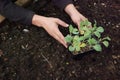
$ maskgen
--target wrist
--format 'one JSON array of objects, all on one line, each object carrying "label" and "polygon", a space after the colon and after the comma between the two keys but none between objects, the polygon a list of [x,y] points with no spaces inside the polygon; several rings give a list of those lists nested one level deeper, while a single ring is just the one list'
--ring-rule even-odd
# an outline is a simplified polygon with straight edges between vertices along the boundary
[{"label": "wrist", "polygon": [[79,13],[73,4],[70,4],[66,6],[65,11],[69,16],[71,16],[75,15]]},{"label": "wrist", "polygon": [[43,16],[42,16],[35,14],[32,19],[32,24],[39,27],[42,27],[42,24]]}]

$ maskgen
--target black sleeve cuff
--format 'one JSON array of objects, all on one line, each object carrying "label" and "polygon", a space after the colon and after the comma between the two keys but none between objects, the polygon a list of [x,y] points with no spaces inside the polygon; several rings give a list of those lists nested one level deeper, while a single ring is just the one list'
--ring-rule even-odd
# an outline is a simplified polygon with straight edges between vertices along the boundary
[{"label": "black sleeve cuff", "polygon": [[31,11],[27,10],[25,15],[27,15],[23,18],[24,20],[19,22],[22,22],[20,23],[27,25],[31,25],[32,24],[32,20],[35,13]]},{"label": "black sleeve cuff", "polygon": [[[35,13],[31,11],[23,8],[19,6],[18,6],[11,2],[7,0],[6,2],[4,1],[1,3],[0,8],[0,13],[8,19],[12,21],[14,21],[27,25],[31,25],[32,23],[32,19],[34,14]],[[8,2],[7,3],[7,1],[8,1]]]},{"label": "black sleeve cuff", "polygon": [[71,0],[53,0],[53,4],[54,2],[55,6],[58,6],[61,10],[65,10],[64,9],[68,4],[72,4],[74,2]]}]

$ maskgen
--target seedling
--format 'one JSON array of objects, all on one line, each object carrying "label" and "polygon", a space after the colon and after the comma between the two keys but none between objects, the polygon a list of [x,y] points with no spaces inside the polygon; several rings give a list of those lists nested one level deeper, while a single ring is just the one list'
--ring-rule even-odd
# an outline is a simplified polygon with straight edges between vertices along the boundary
[{"label": "seedling", "polygon": [[65,37],[66,41],[67,42],[69,47],[68,46],[69,51],[70,51],[75,55],[86,52],[91,50],[102,51],[102,46],[101,46],[102,44],[106,47],[110,46],[109,45],[109,41],[112,40],[108,37],[101,38],[101,33],[105,32],[104,31],[104,28],[100,26],[98,28],[97,25],[96,21],[92,28],[89,27],[92,25],[91,22],[90,22],[87,20],[84,21],[80,22],[80,26],[79,29],[75,28],[71,25],[69,27],[69,34]]}]

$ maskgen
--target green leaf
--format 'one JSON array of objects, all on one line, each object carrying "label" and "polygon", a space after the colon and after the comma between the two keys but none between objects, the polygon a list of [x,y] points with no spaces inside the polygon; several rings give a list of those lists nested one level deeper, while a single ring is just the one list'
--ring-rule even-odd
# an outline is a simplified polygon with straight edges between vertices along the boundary
[{"label": "green leaf", "polygon": [[97,44],[98,45],[93,46],[93,50],[94,49],[97,51],[102,51],[102,49],[101,45]]},{"label": "green leaf", "polygon": [[84,40],[91,38],[91,35],[85,35],[83,36]]},{"label": "green leaf", "polygon": [[81,30],[80,29],[80,34],[83,35],[84,35],[85,31]]},{"label": "green leaf", "polygon": [[95,22],[93,26],[95,29],[97,27],[97,23],[95,19],[94,23]]},{"label": "green leaf", "polygon": [[93,33],[89,30],[85,32],[84,35],[85,40],[86,39],[91,38],[92,34],[90,33]]},{"label": "green leaf", "polygon": [[73,44],[71,45],[76,46],[81,43],[79,42],[81,41],[74,40],[73,39]]},{"label": "green leaf", "polygon": [[109,42],[108,41],[104,41],[103,43],[105,47],[108,47],[109,46]]},{"label": "green leaf", "polygon": [[85,28],[85,23],[86,22],[82,21],[80,23],[80,30],[83,30],[84,26]]},{"label": "green leaf", "polygon": [[79,38],[81,38],[77,35],[75,35],[73,39],[73,41],[76,41],[74,40],[79,41]]},{"label": "green leaf", "polygon": [[80,36],[82,37],[79,37],[79,41],[84,41],[85,37],[84,39],[84,36]]},{"label": "green leaf", "polygon": [[98,27],[94,27],[90,28],[91,32],[94,32],[97,28]]},{"label": "green leaf", "polygon": [[84,48],[86,45],[86,43],[82,43],[83,44],[79,44],[81,45],[79,46]]},{"label": "green leaf", "polygon": [[87,27],[83,27],[84,32],[85,31],[89,31],[89,28]]},{"label": "green leaf", "polygon": [[111,41],[111,38],[110,37],[106,37],[107,40]]},{"label": "green leaf", "polygon": [[103,27],[99,27],[98,26],[97,31],[101,33],[104,32],[104,28]]},{"label": "green leaf", "polygon": [[95,24],[94,22],[92,29],[91,27],[90,29],[92,32],[96,30],[97,28],[97,22],[95,20]]},{"label": "green leaf", "polygon": [[71,42],[73,38],[71,35],[67,35],[65,38],[66,42],[71,43]]},{"label": "green leaf", "polygon": [[90,22],[87,20],[85,20],[84,23],[84,25],[88,27],[89,26],[91,26],[91,22]]},{"label": "green leaf", "polygon": [[87,26],[92,26],[92,23],[90,22],[88,22]]},{"label": "green leaf", "polygon": [[92,33],[91,35],[91,31],[86,31],[84,34],[84,36],[87,36],[91,37]]},{"label": "green leaf", "polygon": [[75,47],[76,51],[80,51],[80,46],[78,45]]},{"label": "green leaf", "polygon": [[88,43],[91,45],[96,44],[98,43],[96,39],[92,38],[93,39],[88,39]]},{"label": "green leaf", "polygon": [[103,40],[106,40],[111,41],[111,38],[109,37],[104,37]]},{"label": "green leaf", "polygon": [[91,22],[90,22],[87,20],[83,21],[81,21],[80,24],[80,30],[83,30],[84,27],[88,27],[91,26]]},{"label": "green leaf", "polygon": [[79,42],[85,39],[84,36],[81,36],[75,35],[73,39],[73,43],[74,42],[76,41]]},{"label": "green leaf", "polygon": [[72,33],[75,34],[79,34],[79,32],[77,28],[74,28]]},{"label": "green leaf", "polygon": [[69,51],[73,52],[75,49],[75,47],[71,46],[69,46]]},{"label": "green leaf", "polygon": [[94,32],[94,33],[96,37],[100,38],[101,36],[101,34],[97,31]]},{"label": "green leaf", "polygon": [[72,27],[74,26],[70,25],[69,28],[70,35],[72,33],[74,28]]}]

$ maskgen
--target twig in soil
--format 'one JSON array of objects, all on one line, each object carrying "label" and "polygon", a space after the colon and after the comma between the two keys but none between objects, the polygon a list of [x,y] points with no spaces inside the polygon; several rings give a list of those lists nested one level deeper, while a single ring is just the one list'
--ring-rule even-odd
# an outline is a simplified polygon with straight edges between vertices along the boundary
[{"label": "twig in soil", "polygon": [[51,64],[49,60],[48,62],[48,59],[41,53],[42,56],[49,65],[51,69],[52,68],[53,68],[52,64]]}]

